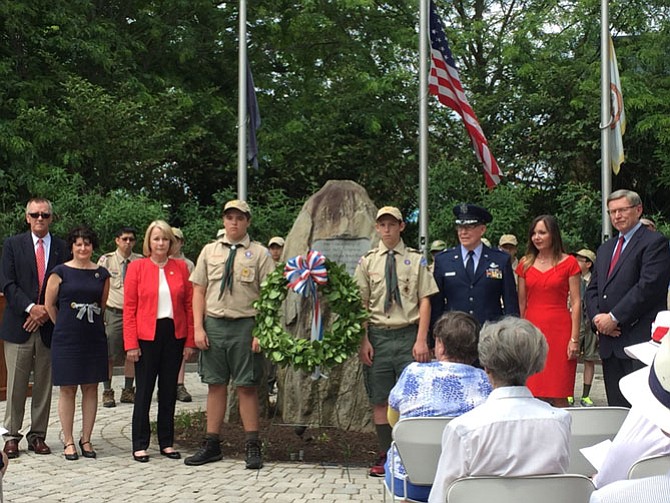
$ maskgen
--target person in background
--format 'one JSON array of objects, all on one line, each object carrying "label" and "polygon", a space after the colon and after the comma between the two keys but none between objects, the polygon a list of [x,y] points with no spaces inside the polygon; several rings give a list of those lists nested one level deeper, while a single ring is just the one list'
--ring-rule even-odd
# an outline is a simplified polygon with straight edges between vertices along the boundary
[{"label": "person in background", "polygon": [[30,428],[27,434],[28,449],[38,454],[46,455],[52,453],[45,441],[51,405],[52,383],[51,356],[50,348],[53,326],[44,305],[46,280],[51,270],[57,265],[68,259],[69,254],[66,242],[50,234],[50,226],[53,220],[53,209],[50,201],[43,198],[33,198],[26,205],[25,218],[30,228],[28,232],[9,237],[4,241],[0,271],[0,285],[6,300],[6,305],[0,329],[0,336],[4,341],[4,354],[7,367],[7,390],[4,426],[8,431],[3,435],[5,440],[4,451],[9,459],[18,457],[27,395],[31,372],[33,377],[30,419]]},{"label": "person in background", "polygon": [[136,242],[136,230],[131,227],[122,227],[116,232],[115,241],[116,247],[115,251],[104,254],[98,259],[98,264],[108,270],[110,274],[110,289],[104,316],[104,322],[108,345],[108,365],[109,377],[103,384],[103,407],[110,408],[116,406],[114,391],[112,387],[113,371],[115,363],[123,362],[124,368],[124,384],[120,398],[120,403],[133,403],[135,394],[134,382],[135,372],[133,364],[127,360],[123,347],[123,317],[124,283],[128,266],[133,260],[141,259],[142,255],[133,252],[133,248]]},{"label": "person in background", "polygon": [[518,260],[517,256],[518,248],[518,241],[516,236],[512,234],[505,234],[500,237],[498,244],[498,249],[505,252],[509,254],[512,259],[512,268],[514,272],[515,278],[515,282],[519,283],[518,282],[518,278],[516,273],[516,269],[518,265]]},{"label": "person in background", "polygon": [[4,502],[3,494],[2,481],[7,470],[9,463],[9,459],[7,455],[4,451],[0,451],[0,503]]},{"label": "person in background", "polygon": [[73,428],[77,387],[81,388],[82,396],[81,402],[82,432],[78,443],[83,457],[96,458],[96,453],[91,444],[91,438],[97,412],[98,384],[108,379],[108,363],[107,343],[102,315],[109,291],[109,271],[91,261],[93,251],[98,245],[97,235],[87,226],[79,226],[71,230],[66,240],[71,248],[73,259],[55,267],[48,278],[45,297],[45,307],[54,326],[52,341],[52,360],[53,384],[60,387],[58,408],[62,430],[65,459],[71,461],[79,458],[74,441]]},{"label": "person in background", "polygon": [[162,220],[156,220],[149,225],[144,237],[143,252],[146,258],[135,261],[129,265],[125,281],[124,312],[124,344],[128,361],[134,362],[137,387],[132,419],[132,438],[133,460],[144,463],[150,460],[148,451],[151,435],[149,415],[154,388],[158,380],[157,436],[161,455],[171,459],[180,459],[180,453],[174,449],[174,418],[178,373],[182,360],[191,356],[195,349],[192,301],[193,292],[186,263],[182,260],[170,258],[176,240],[170,226]]},{"label": "person in background", "polygon": [[429,272],[432,274],[434,270],[434,264],[436,255],[445,250],[446,248],[446,243],[441,240],[434,240],[431,244],[429,250],[432,260],[428,267]]},{"label": "person in background", "polygon": [[657,229],[655,222],[652,219],[648,218],[642,218],[641,217],[640,222],[643,226],[652,231],[656,231]]},{"label": "person in background", "polygon": [[[483,403],[491,392],[491,386],[484,371],[473,366],[478,354],[477,348],[480,327],[475,318],[466,313],[455,311],[447,313],[437,321],[433,330],[436,361],[421,363],[415,362],[408,365],[389,394],[388,418],[390,426],[394,426],[397,421],[404,418],[433,416],[456,417]],[[420,486],[412,484],[408,478],[396,449],[390,448],[388,454],[386,473],[387,487],[391,487],[391,470],[394,476],[395,495],[418,501],[427,501],[431,486]],[[404,482],[406,478],[407,494],[404,493]]]},{"label": "person in background", "polygon": [[[183,260],[186,264],[190,275],[195,266],[193,262],[184,255],[182,250],[185,240],[184,235],[180,228],[172,227],[172,231],[175,237],[174,249],[170,257],[176,259]],[[184,402],[192,402],[192,396],[184,386],[185,375],[186,357],[182,361],[177,380],[177,400]]]},{"label": "person in background", "polygon": [[[586,407],[591,407],[595,405],[589,396],[592,385],[595,372],[595,364],[599,359],[597,343],[598,341],[596,336],[592,329],[585,306],[585,292],[591,277],[591,270],[596,259],[595,253],[588,249],[581,249],[574,255],[578,262],[581,272],[581,285],[580,290],[582,301],[582,311],[579,340],[580,346],[580,354],[583,364],[583,389],[580,401],[581,406]],[[574,397],[568,396],[568,402],[571,407],[574,403]]]},{"label": "person in background", "polygon": [[379,447],[379,455],[368,475],[375,477],[384,477],[387,453],[392,441],[392,431],[387,416],[388,396],[405,367],[414,361],[424,363],[430,361],[428,334],[430,318],[430,297],[439,291],[427,267],[426,260],[419,251],[406,246],[400,236],[406,226],[400,211],[397,207],[385,206],[378,210],[376,217],[376,231],[380,239],[378,247],[367,252],[359,261],[354,274],[354,278],[360,289],[364,307],[371,313],[359,350],[359,357],[362,362],[366,389],[370,401]]},{"label": "person in background", "polygon": [[556,219],[550,215],[542,215],[535,218],[530,226],[528,237],[527,253],[517,266],[519,298],[521,316],[534,324],[544,335],[548,341],[549,352],[544,370],[529,379],[528,386],[535,397],[544,399],[556,406],[565,407],[569,405],[567,397],[574,395],[577,359],[579,355],[579,337],[581,314],[580,279],[580,266],[573,256],[564,253],[561,235]]},{"label": "person in background", "polygon": [[273,260],[276,265],[281,259],[281,257],[285,244],[284,238],[277,236],[270,238],[268,245],[268,249]]},{"label": "person in background", "polygon": [[458,478],[469,476],[522,476],[565,473],[569,464],[569,445],[571,430],[571,417],[569,413],[532,397],[530,390],[525,385],[528,377],[540,371],[544,366],[548,349],[546,341],[541,332],[527,320],[508,316],[497,322],[485,324],[481,331],[478,347],[480,361],[494,389],[484,403],[450,421],[445,428],[442,439],[442,449],[433,486],[428,501],[432,503],[445,503],[449,485]]}]

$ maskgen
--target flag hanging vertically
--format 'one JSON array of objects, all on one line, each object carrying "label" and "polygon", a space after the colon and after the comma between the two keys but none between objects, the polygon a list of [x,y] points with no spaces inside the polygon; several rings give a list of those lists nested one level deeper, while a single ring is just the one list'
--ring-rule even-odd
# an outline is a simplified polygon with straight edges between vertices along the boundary
[{"label": "flag hanging vertically", "polygon": [[611,166],[614,174],[618,174],[620,169],[620,165],[625,161],[622,136],[625,134],[626,122],[620,81],[617,62],[613,43],[611,37],[609,39],[609,57],[610,79],[610,110],[611,114],[610,133],[610,148]]},{"label": "flag hanging vertically", "polygon": [[429,92],[437,97],[440,102],[456,111],[461,117],[472,141],[475,152],[479,161],[483,163],[486,183],[489,188],[496,187],[503,175],[490,151],[487,141],[476,116],[465,95],[453,57],[449,47],[441,21],[437,13],[435,3],[431,0],[430,5],[430,33],[431,55],[431,67],[429,79]]},{"label": "flag hanging vertically", "polygon": [[249,123],[247,150],[247,160],[252,163],[253,168],[259,168],[258,157],[258,147],[256,133],[261,124],[261,120],[260,113],[256,97],[254,82],[249,63],[247,62],[246,68],[247,70],[247,88],[246,92],[247,96],[247,111]]}]

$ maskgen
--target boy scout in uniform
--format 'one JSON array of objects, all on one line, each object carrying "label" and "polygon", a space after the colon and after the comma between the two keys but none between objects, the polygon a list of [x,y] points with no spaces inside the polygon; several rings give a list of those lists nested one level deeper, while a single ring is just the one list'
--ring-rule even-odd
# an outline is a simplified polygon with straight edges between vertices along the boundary
[{"label": "boy scout in uniform", "polygon": [[120,402],[125,403],[134,403],[135,390],[133,384],[135,373],[134,364],[126,359],[123,340],[123,305],[124,297],[123,284],[127,267],[131,261],[142,258],[142,255],[132,252],[133,247],[136,241],[136,233],[134,228],[124,227],[117,231],[115,241],[117,247],[115,251],[104,254],[98,259],[98,265],[107,269],[110,274],[110,285],[108,298],[104,315],[104,322],[108,345],[109,371],[109,380],[103,383],[103,407],[116,407],[114,391],[111,387],[114,362],[122,359],[124,363],[124,371],[125,383],[121,393]]},{"label": "boy scout in uniform", "polygon": [[258,386],[263,378],[263,360],[258,340],[251,336],[256,312],[252,303],[258,299],[262,281],[275,267],[267,249],[259,243],[251,241],[247,231],[251,218],[249,206],[245,201],[233,200],[225,204],[223,214],[225,233],[203,248],[190,279],[193,284],[193,303],[195,342],[200,351],[199,370],[202,381],[208,384],[207,409],[207,433],[202,447],[192,456],[185,459],[185,465],[200,465],[222,459],[220,444],[220,432],[225,414],[227,401],[227,387],[230,379],[236,384],[239,398],[239,410],[245,433],[246,469],[257,469],[262,466],[261,447],[258,433],[259,423]]},{"label": "boy scout in uniform", "polygon": [[284,238],[277,236],[270,238],[268,245],[268,248],[275,264],[281,260],[281,257],[285,243]]},{"label": "boy scout in uniform", "polygon": [[378,437],[380,454],[375,464],[370,469],[370,476],[381,477],[385,475],[384,462],[392,440],[390,427],[387,417],[387,404],[388,396],[403,369],[412,361],[425,362],[431,361],[428,340],[430,314],[430,296],[439,291],[433,277],[428,270],[426,260],[419,251],[406,247],[400,235],[405,226],[400,210],[386,205],[378,211],[376,219],[376,230],[380,238],[379,246],[361,257],[354,276],[360,288],[363,301],[370,314],[366,335],[362,339],[359,355],[363,365],[366,388],[373,408],[373,418]]}]

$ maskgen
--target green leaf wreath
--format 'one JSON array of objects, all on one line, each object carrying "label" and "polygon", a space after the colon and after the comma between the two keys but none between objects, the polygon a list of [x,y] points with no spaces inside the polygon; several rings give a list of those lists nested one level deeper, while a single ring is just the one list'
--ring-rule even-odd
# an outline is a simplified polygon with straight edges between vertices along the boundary
[{"label": "green leaf wreath", "polygon": [[285,331],[282,324],[281,307],[288,293],[288,283],[283,274],[285,263],[279,263],[275,270],[270,273],[262,284],[259,299],[253,304],[257,311],[256,322],[253,335],[258,338],[265,355],[273,362],[282,366],[288,366],[309,372],[320,366],[326,368],[342,363],[358,350],[361,338],[364,332],[364,324],[369,315],[363,306],[358,285],[342,265],[327,259],[325,263],[328,279],[327,284],[318,286],[318,292],[322,301],[328,305],[330,311],[335,317],[329,329],[324,330],[322,341],[299,338]]}]

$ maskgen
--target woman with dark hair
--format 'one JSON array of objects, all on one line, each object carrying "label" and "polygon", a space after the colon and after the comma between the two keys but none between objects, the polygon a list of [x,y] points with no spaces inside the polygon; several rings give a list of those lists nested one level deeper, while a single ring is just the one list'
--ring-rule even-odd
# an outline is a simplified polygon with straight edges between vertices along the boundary
[{"label": "woman with dark hair", "polygon": [[[389,396],[388,419],[392,426],[401,418],[434,416],[451,417],[459,416],[484,402],[492,389],[484,371],[473,366],[478,354],[477,348],[480,328],[479,324],[473,316],[464,312],[451,311],[439,318],[433,329],[435,340],[435,357],[437,361],[422,363],[415,362],[408,365],[403,371]],[[387,457],[387,463],[393,463],[393,471],[389,468],[385,469],[387,486],[391,488],[391,472],[395,477],[395,496],[409,498],[414,501],[427,501],[431,486],[415,486],[408,478],[405,485],[406,472],[395,450],[391,448]],[[403,494],[406,486],[407,493]]]},{"label": "woman with dark hair", "polygon": [[533,220],[529,230],[527,252],[517,267],[519,304],[521,317],[530,321],[543,333],[549,346],[546,366],[542,372],[531,377],[527,383],[534,396],[544,399],[556,406],[568,407],[568,397],[573,396],[577,361],[579,354],[579,336],[581,312],[580,277],[581,271],[577,261],[573,256],[565,254],[558,224],[554,216],[542,215]]},{"label": "woman with dark hair", "polygon": [[78,442],[82,456],[95,459],[96,453],[91,446],[91,436],[97,412],[98,383],[107,380],[107,346],[102,315],[109,289],[109,273],[105,268],[100,267],[91,260],[93,251],[98,243],[96,233],[84,225],[71,230],[67,238],[73,259],[54,268],[48,280],[45,293],[45,307],[54,325],[51,348],[53,384],[60,387],[58,410],[62,427],[65,459],[77,461],[78,455],[73,436],[75,401],[78,385],[82,392],[82,433]]}]

